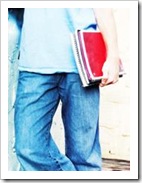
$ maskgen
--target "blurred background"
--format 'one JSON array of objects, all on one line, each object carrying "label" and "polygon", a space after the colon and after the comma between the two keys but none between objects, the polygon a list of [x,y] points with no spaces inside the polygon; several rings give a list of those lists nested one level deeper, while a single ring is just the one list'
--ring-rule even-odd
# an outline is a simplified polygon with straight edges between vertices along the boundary
[{"label": "blurred background", "polygon": [[[103,170],[129,170],[130,160],[130,111],[130,96],[129,63],[129,28],[129,9],[122,8],[120,9],[113,9],[117,28],[119,50],[120,56],[124,65],[126,73],[123,78],[120,78],[119,82],[113,85],[108,86],[101,89],[101,94],[100,117],[100,139],[102,148],[103,164]],[[9,77],[8,86],[8,120],[9,126],[8,132],[9,137],[8,148],[8,154],[9,170],[14,171],[18,170],[19,166],[15,155],[14,142],[14,123],[13,119],[14,115],[14,106],[17,83],[18,71],[18,64],[19,45],[20,39],[20,31],[22,26],[23,14],[24,9],[20,8],[10,9],[9,7],[8,14],[8,67],[9,65],[8,72]],[[64,153],[64,131],[63,126],[61,120],[60,107],[61,109],[61,102],[54,117],[52,128],[52,134],[60,150]]]}]

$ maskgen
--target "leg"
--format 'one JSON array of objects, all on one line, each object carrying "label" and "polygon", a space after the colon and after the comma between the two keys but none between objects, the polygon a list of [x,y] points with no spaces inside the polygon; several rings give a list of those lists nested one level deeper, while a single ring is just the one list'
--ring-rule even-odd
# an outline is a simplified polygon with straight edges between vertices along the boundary
[{"label": "leg", "polygon": [[77,170],[82,171],[101,170],[101,152],[99,140],[99,86],[93,87],[83,88],[80,82],[79,76],[76,74],[67,74],[66,78],[63,81],[60,90],[61,95],[63,104],[62,112],[65,129],[66,151],[66,156],[70,158]]},{"label": "leg", "polygon": [[50,134],[50,130],[53,116],[55,112],[59,102],[59,97],[57,84],[59,80],[59,75],[44,75],[32,73],[24,72],[20,72],[18,85],[16,102],[15,107],[15,134],[16,140],[15,144],[16,152],[19,162],[20,162],[21,170],[26,171],[54,171],[71,170],[75,170],[74,166],[68,158],[60,153]]}]

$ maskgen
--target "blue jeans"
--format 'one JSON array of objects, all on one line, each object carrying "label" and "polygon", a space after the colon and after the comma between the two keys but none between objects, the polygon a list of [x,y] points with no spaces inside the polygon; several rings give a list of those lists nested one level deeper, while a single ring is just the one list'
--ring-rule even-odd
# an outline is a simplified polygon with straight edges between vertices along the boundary
[{"label": "blue jeans", "polygon": [[[90,171],[101,170],[101,150],[99,140],[99,125],[98,121],[99,117],[99,86],[93,87],[83,88],[78,74],[72,73],[48,74],[41,74],[26,72],[20,72],[19,77],[16,102],[15,105],[15,138],[16,136],[15,146],[17,157],[20,163],[21,171]],[[55,113],[60,100],[62,101],[62,116],[65,132],[65,155],[61,154],[54,141],[50,132],[53,117]]]}]

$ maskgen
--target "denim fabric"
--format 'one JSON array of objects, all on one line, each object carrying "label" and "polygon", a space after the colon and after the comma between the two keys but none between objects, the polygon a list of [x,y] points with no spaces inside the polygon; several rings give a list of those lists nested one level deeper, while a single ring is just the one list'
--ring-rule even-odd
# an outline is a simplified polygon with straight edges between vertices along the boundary
[{"label": "denim fabric", "polygon": [[[16,152],[22,171],[90,171],[101,170],[101,150],[99,140],[99,87],[97,86],[93,87],[83,88],[78,74],[72,73],[46,74],[41,74],[26,72],[19,72],[19,77],[16,102],[15,105],[15,135],[16,139],[15,144]],[[52,121],[54,115],[60,100],[62,101],[62,117],[65,130],[65,155],[61,154],[54,141],[50,132]]]}]

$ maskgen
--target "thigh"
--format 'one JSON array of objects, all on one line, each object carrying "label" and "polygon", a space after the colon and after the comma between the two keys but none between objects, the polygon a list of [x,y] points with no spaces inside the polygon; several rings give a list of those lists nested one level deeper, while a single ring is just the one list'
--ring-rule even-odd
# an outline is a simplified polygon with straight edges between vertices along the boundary
[{"label": "thigh", "polygon": [[52,76],[48,75],[44,75],[26,72],[20,72],[19,74],[19,78],[17,92],[15,107],[15,130],[16,142],[16,146],[24,148],[25,146],[28,150],[29,147],[34,149],[38,148],[39,149],[41,143],[41,147],[44,146],[45,142],[45,135],[46,133],[46,137],[50,134],[50,130],[52,119],[53,116],[57,107],[59,101],[59,97],[56,86],[56,79]]}]

